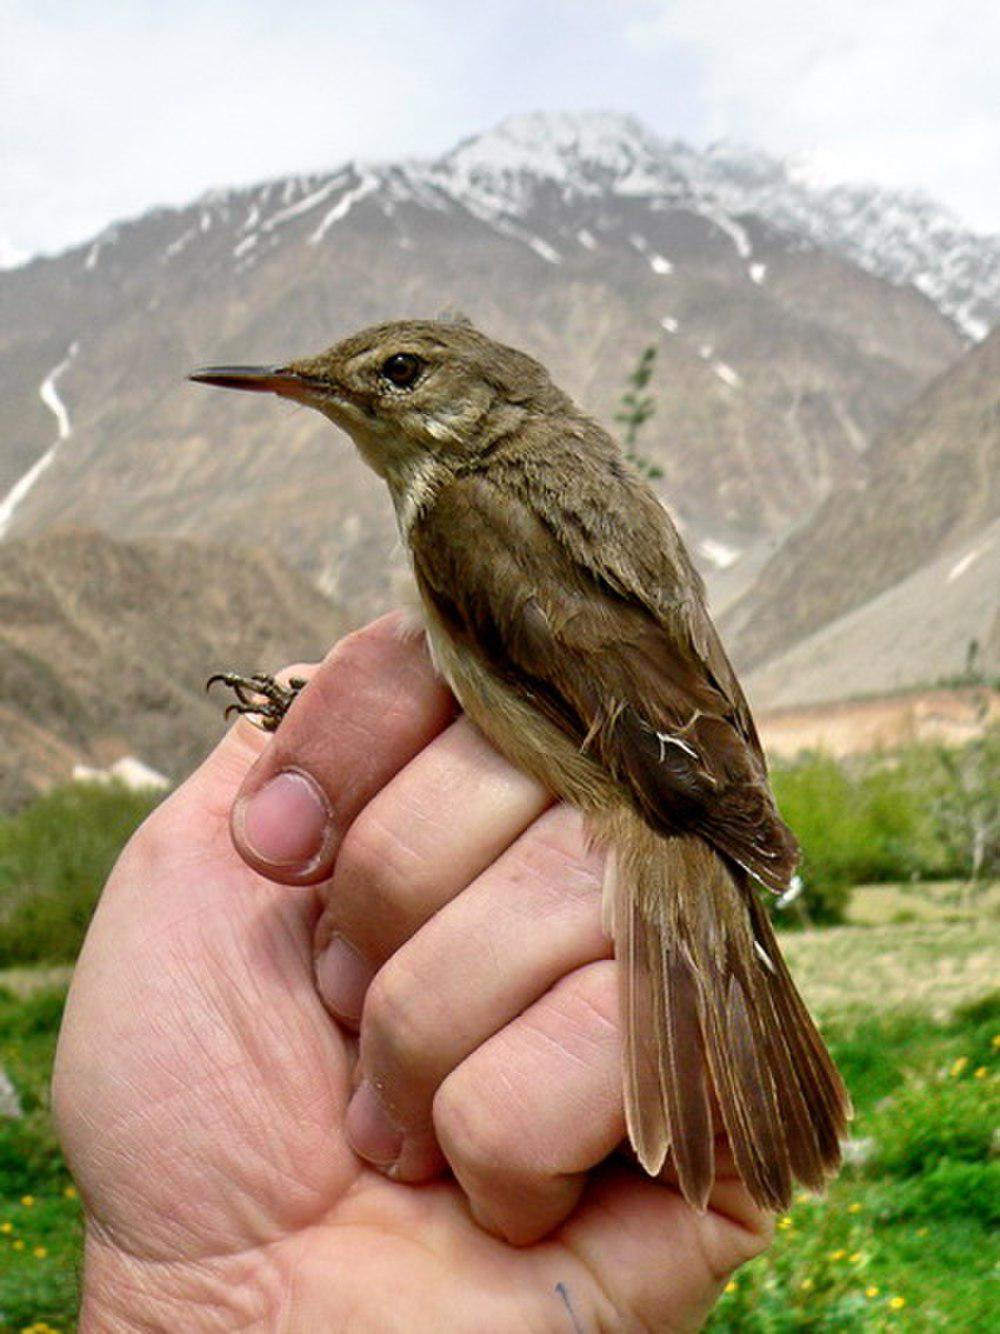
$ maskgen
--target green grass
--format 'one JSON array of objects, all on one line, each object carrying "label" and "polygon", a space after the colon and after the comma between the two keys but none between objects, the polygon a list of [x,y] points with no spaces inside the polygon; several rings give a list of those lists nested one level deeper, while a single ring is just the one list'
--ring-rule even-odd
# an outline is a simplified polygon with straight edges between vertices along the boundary
[{"label": "green grass", "polygon": [[99,892],[123,844],[160,798],[145,792],[133,793],[119,785],[97,786],[78,784],[50,792],[13,816],[0,816],[0,968],[45,962],[71,962],[77,955]]},{"label": "green grass", "polygon": [[919,1012],[898,1012],[828,1023],[826,1031],[856,1103],[852,1138],[866,1150],[865,1160],[847,1168],[822,1200],[802,1194],[789,1214],[779,1221],[774,1248],[733,1279],[712,1317],[710,1330],[773,1334],[783,1331],[983,1331],[993,1327],[1000,1248],[996,1241],[1000,1212],[1000,1167],[991,1145],[1000,1108],[1000,995],[963,1008],[943,1024]]},{"label": "green grass", "polygon": [[38,989],[19,997],[5,985],[0,988],[0,1062],[18,1089],[25,1114],[22,1120],[0,1120],[0,1332],[7,1334],[44,1323],[57,1330],[70,1330],[74,1325],[77,1296],[77,1278],[82,1231],[79,1205],[50,1124],[48,1084],[66,987]]}]

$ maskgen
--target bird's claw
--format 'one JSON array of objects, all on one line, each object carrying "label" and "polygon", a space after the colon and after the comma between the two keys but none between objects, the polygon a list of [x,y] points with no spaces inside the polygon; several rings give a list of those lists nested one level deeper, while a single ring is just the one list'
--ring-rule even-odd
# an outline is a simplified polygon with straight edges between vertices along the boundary
[{"label": "bird's claw", "polygon": [[206,683],[206,691],[219,681],[234,692],[237,701],[228,705],[224,715],[227,720],[232,714],[244,716],[255,726],[268,733],[275,732],[295,699],[307,683],[303,678],[290,677],[286,686],[280,683],[272,676],[261,673],[246,675],[234,672],[220,672],[212,675]]}]

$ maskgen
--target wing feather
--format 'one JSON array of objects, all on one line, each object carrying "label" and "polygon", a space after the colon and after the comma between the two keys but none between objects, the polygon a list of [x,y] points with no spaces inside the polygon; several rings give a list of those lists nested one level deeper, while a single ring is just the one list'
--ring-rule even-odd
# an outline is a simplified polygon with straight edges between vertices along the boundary
[{"label": "wing feather", "polygon": [[[500,678],[528,695],[536,707],[581,747],[590,750],[628,793],[643,819],[662,834],[696,832],[774,890],[785,888],[798,858],[795,842],[775,811],[759,742],[748,708],[703,603],[701,589],[665,512],[640,487],[626,523],[623,499],[611,485],[603,541],[593,540],[566,496],[560,513],[543,513],[513,486],[498,487],[488,476],[472,474],[448,484],[410,532],[415,572],[422,592],[451,631]],[[632,549],[664,553],[659,588],[646,587],[656,570],[603,555]]]}]

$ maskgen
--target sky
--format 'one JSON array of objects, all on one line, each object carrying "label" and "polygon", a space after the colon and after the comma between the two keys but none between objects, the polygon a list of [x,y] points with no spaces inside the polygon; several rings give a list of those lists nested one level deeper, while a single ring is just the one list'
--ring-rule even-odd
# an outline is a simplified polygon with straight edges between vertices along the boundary
[{"label": "sky", "polygon": [[534,110],[614,109],[633,113],[655,132],[701,145],[724,138],[795,158],[819,181],[865,180],[926,190],[978,231],[1000,233],[999,0],[535,0],[41,0],[0,0],[0,262],[81,243],[110,222],[162,204],[183,204],[207,189],[333,167],[351,157],[387,160],[436,154],[511,114]]}]

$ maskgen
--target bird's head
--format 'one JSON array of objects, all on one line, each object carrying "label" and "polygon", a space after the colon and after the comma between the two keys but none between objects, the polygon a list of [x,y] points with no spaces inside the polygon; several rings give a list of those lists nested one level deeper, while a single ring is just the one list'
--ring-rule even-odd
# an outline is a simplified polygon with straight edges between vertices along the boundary
[{"label": "bird's head", "polygon": [[523,353],[495,342],[464,321],[396,321],[365,329],[317,355],[276,366],[219,366],[195,370],[190,379],[221,387],[273,393],[317,409],[347,432],[371,467],[388,481],[397,501],[417,477],[458,471],[530,416],[566,409],[569,401],[553,385],[544,367]]}]

